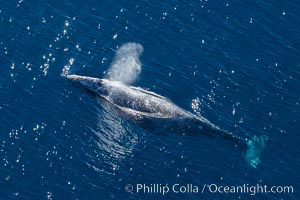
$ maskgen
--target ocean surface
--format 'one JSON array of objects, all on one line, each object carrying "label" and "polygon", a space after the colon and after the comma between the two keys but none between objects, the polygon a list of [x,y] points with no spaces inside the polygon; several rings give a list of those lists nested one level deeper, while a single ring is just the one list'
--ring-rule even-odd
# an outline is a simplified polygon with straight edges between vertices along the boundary
[{"label": "ocean surface", "polygon": [[[0,0],[0,199],[38,199],[179,199],[299,199],[300,161],[300,104],[300,2],[295,0],[277,1],[265,0],[245,1],[231,0],[225,1],[219,0],[123,1],[19,0]],[[141,44],[144,50],[140,57],[141,71],[133,85],[144,88],[166,97],[179,106],[197,115],[201,115],[220,128],[244,138],[263,135],[268,137],[260,157],[261,162],[254,168],[245,161],[245,151],[226,140],[203,134],[173,131],[164,128],[164,124],[158,123],[147,127],[141,126],[133,120],[129,120],[110,105],[62,75],[75,74],[101,78],[106,77],[119,47],[130,42]],[[224,186],[292,186],[294,192],[260,193],[223,193],[216,191],[202,190],[205,184]],[[170,191],[164,195],[152,188],[167,186],[171,189],[176,184],[183,187],[182,192]],[[190,185],[200,188],[198,192],[187,191]],[[138,191],[139,183],[145,188]]]}]

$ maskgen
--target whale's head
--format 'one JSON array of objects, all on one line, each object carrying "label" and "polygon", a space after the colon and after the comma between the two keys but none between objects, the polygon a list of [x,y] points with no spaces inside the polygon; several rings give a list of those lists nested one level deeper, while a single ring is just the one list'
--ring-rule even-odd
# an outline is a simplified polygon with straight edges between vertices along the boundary
[{"label": "whale's head", "polygon": [[101,79],[91,77],[75,75],[67,75],[66,77],[71,80],[79,83],[85,87],[87,89],[92,92],[100,95],[104,93],[103,88],[103,80]]}]

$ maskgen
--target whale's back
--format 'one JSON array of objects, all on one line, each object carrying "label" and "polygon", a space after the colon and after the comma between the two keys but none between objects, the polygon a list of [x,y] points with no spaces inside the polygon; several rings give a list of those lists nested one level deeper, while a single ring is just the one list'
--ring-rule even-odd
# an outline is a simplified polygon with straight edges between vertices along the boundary
[{"label": "whale's back", "polygon": [[187,117],[193,114],[188,112],[177,106],[168,99],[157,94],[137,87],[128,86],[117,82],[105,80],[102,87],[106,87],[104,94],[99,95],[106,99],[114,105],[120,108],[126,112],[130,112],[131,114],[142,115],[152,117],[162,118],[183,117]]}]

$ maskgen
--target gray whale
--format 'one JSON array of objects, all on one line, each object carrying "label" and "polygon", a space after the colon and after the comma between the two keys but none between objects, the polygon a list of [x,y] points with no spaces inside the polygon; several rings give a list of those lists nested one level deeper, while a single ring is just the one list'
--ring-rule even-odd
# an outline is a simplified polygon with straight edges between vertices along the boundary
[{"label": "gray whale", "polygon": [[255,136],[249,140],[221,129],[203,117],[194,114],[176,105],[168,99],[153,92],[137,87],[126,85],[118,81],[113,81],[106,79],[102,79],[84,76],[74,75],[65,75],[69,79],[78,82],[91,92],[99,96],[107,101],[112,105],[123,111],[123,112],[132,116],[136,116],[148,119],[154,119],[171,121],[186,125],[189,129],[198,130],[202,132],[208,132],[223,138],[229,139],[246,148],[245,159],[254,169],[260,161],[259,157],[265,146],[265,140],[267,140],[267,136]]}]

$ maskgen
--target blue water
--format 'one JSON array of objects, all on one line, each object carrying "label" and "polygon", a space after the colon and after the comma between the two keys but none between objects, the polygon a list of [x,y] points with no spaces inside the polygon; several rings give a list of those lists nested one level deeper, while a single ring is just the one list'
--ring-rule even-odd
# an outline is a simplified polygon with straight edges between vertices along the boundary
[{"label": "blue water", "polygon": [[[201,199],[299,199],[300,162],[299,137],[300,123],[300,30],[299,1],[285,1],[211,1],[174,0],[170,1],[69,1],[1,0],[0,8],[0,199]],[[269,137],[257,168],[252,167],[244,160],[245,152],[227,141],[200,134],[174,133],[160,125],[145,128],[131,120],[127,120],[107,104],[61,75],[64,69],[69,69],[69,73],[104,78],[118,47],[127,42],[139,42],[145,49],[141,57],[142,71],[134,85],[149,89],[170,99],[176,104],[189,111],[199,113],[221,128],[245,138],[263,134]],[[192,184],[200,187],[204,184],[237,185],[247,184],[252,185],[260,184],[271,186],[293,186],[295,193],[283,194],[259,194],[252,196],[248,194],[187,193],[181,194],[169,193],[165,195],[157,194],[127,193],[124,188],[128,184]]]}]

